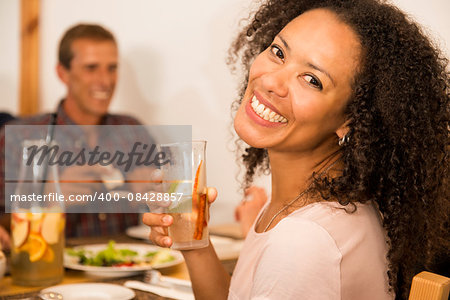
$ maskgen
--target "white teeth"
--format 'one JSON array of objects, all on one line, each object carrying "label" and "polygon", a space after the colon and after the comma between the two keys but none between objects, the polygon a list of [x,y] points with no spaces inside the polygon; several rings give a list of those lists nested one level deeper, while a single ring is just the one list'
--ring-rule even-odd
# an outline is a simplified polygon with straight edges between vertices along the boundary
[{"label": "white teeth", "polygon": [[284,117],[276,113],[261,103],[256,99],[256,95],[255,97],[254,95],[251,101],[251,106],[256,113],[257,114],[262,118],[267,121],[274,122],[287,123],[287,119]]},{"label": "white teeth", "polygon": [[107,91],[93,91],[93,93],[92,94],[94,98],[105,100],[109,98],[110,93]]},{"label": "white teeth", "polygon": [[265,106],[263,104],[259,104],[256,109],[256,111],[258,114],[262,114],[264,110]]}]

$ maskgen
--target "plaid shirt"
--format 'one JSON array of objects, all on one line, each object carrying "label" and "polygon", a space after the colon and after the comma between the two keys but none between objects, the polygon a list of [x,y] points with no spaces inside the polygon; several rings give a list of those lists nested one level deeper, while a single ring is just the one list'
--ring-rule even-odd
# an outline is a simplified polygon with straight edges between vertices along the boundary
[{"label": "plaid shirt", "polygon": [[[66,237],[111,235],[123,233],[127,227],[134,226],[139,223],[139,215],[135,213],[110,213],[106,214],[102,213],[72,213],[66,215]],[[3,128],[0,133],[0,214],[5,215],[5,209],[4,205],[5,197],[5,185],[4,181],[5,161],[5,132]],[[129,116],[106,114],[100,125],[141,125],[141,123],[134,118]],[[51,114],[44,114],[14,121],[7,125],[48,125],[51,121]],[[63,99],[58,106],[57,111],[56,125],[77,125],[69,117],[63,109]],[[133,137],[120,135],[121,143],[128,144],[133,141]],[[115,140],[116,143],[120,141]]]}]

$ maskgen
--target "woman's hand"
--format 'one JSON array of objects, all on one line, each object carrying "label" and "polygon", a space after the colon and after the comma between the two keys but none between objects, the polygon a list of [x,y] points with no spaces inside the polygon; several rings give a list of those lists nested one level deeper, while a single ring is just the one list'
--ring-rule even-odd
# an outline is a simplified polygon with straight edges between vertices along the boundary
[{"label": "woman's hand", "polygon": [[[168,235],[168,228],[173,222],[172,216],[165,214],[149,213],[145,213],[143,217],[143,223],[151,227],[151,232],[149,237],[152,242],[157,245],[163,247],[170,247],[172,244],[172,239]],[[217,196],[217,189],[209,187],[207,191],[208,199],[209,203],[213,203]]]}]

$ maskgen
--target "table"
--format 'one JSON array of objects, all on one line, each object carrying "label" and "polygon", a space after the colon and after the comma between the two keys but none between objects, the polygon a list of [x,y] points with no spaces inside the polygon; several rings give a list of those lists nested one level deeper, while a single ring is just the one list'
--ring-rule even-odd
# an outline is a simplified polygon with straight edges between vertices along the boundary
[{"label": "table", "polygon": [[[14,285],[10,276],[6,276],[0,280],[0,299],[22,299],[26,298],[33,299],[43,287],[26,287]],[[85,282],[99,282],[119,284],[121,285],[128,280],[143,280],[143,275],[142,274],[130,277],[120,278],[107,278],[89,277],[83,271],[70,270],[66,269],[63,280],[60,284],[78,283]],[[116,236],[79,238],[68,239],[65,246],[70,247],[86,244],[105,243],[110,240],[114,240],[118,243],[146,243],[146,241],[134,239],[124,235],[118,235]],[[164,275],[182,279],[189,279],[189,276],[186,265],[184,263],[168,268],[160,269],[161,273]],[[169,299],[146,292],[135,290],[134,291],[136,295],[135,299]],[[235,259],[231,260],[222,261],[222,262],[226,270],[231,274],[236,263]]]}]

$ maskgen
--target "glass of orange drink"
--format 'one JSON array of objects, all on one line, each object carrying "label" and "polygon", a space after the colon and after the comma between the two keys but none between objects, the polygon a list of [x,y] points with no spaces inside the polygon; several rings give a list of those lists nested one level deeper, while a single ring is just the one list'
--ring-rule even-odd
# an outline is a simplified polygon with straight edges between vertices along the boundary
[{"label": "glass of orange drink", "polygon": [[173,242],[172,249],[184,250],[202,248],[209,245],[208,218],[209,211],[207,195],[206,174],[206,141],[191,141],[193,142],[167,144],[161,146],[163,151],[170,156],[170,162],[162,166],[163,185],[165,192],[170,197],[170,202],[165,212],[169,213],[173,218],[173,224],[168,228],[168,232]]}]

